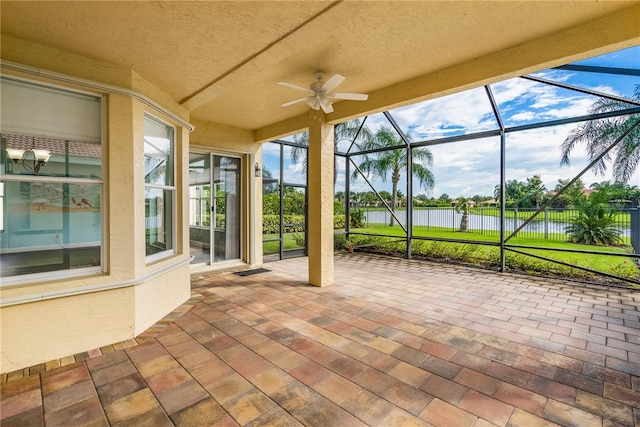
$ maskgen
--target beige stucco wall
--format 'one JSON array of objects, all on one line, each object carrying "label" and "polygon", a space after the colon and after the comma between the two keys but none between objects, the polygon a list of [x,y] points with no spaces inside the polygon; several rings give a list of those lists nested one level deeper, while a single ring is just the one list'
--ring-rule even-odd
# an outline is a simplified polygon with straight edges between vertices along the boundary
[{"label": "beige stucco wall", "polygon": [[[74,84],[27,72],[3,69],[3,73],[68,87],[75,87],[105,96],[105,122],[104,139],[106,148],[103,160],[104,195],[103,199],[104,257],[105,273],[61,279],[41,281],[4,286],[0,290],[0,372],[7,372],[135,337],[188,298],[190,294],[188,235],[182,225],[187,217],[188,202],[186,196],[189,131],[138,97]],[[144,213],[143,117],[146,111],[176,127],[176,153],[179,166],[176,184],[178,189],[176,215],[177,226],[176,255],[148,265],[145,258]],[[135,73],[75,55],[2,35],[2,59],[29,66],[133,90],[156,103],[182,120],[188,120],[188,113]]]},{"label": "beige stucco wall", "polygon": [[310,110],[309,115],[308,187],[309,194],[308,211],[308,245],[309,283],[315,286],[325,286],[333,284],[334,278],[334,262],[333,258],[334,244],[334,205],[334,139],[333,126],[325,123],[325,114],[321,111]]},{"label": "beige stucco wall", "polygon": [[135,296],[132,287],[102,292],[97,292],[65,298],[59,298],[39,302],[3,307],[0,311],[2,353],[1,372],[8,372],[58,358],[75,354],[133,337],[134,329],[134,320]]}]

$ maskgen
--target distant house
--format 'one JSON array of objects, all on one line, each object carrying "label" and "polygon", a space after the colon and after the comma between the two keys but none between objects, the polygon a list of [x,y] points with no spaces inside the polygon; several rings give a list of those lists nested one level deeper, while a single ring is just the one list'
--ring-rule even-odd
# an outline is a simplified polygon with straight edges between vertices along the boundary
[{"label": "distant house", "polygon": [[[583,195],[588,198],[589,197],[595,192],[599,191],[595,189],[583,189],[582,192]],[[547,195],[552,197],[559,193],[556,191],[549,191],[547,194]]]},{"label": "distant house", "polygon": [[[453,199],[451,202],[451,207],[455,207],[456,206],[458,202],[457,199]],[[471,200],[468,201],[468,202],[471,207],[474,207],[476,203],[475,201]]]},{"label": "distant house", "polygon": [[498,201],[495,199],[491,199],[480,202],[479,201],[479,205],[483,207],[497,207],[498,205]]}]

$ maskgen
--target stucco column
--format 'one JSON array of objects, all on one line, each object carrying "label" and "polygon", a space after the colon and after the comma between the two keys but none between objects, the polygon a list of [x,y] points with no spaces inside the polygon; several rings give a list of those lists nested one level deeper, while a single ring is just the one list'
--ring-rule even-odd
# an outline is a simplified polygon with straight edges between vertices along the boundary
[{"label": "stucco column", "polygon": [[310,110],[309,117],[308,181],[308,248],[309,282],[315,286],[325,286],[333,284],[334,278],[333,237],[333,191],[334,148],[333,125],[326,124],[324,113],[320,111]]}]

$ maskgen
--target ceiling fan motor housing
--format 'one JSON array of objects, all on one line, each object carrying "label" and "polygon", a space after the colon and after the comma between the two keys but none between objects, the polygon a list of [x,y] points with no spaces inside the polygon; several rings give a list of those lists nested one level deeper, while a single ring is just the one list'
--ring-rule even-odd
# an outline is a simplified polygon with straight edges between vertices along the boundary
[{"label": "ceiling fan motor housing", "polygon": [[310,88],[317,94],[322,93],[323,95],[326,91],[323,90],[322,87],[324,83],[325,82],[320,81],[316,81],[316,82],[311,83]]},{"label": "ceiling fan motor housing", "polygon": [[284,103],[282,106],[287,106],[306,101],[306,102],[312,109],[317,110],[321,108],[327,114],[333,112],[332,102],[330,98],[349,100],[356,100],[363,101],[367,99],[368,95],[364,94],[348,93],[333,93],[333,90],[346,79],[343,75],[336,74],[324,83],[324,72],[319,71],[315,73],[316,81],[310,84],[310,90],[297,85],[284,82],[278,82],[278,84],[294,89],[306,92],[309,96]]}]

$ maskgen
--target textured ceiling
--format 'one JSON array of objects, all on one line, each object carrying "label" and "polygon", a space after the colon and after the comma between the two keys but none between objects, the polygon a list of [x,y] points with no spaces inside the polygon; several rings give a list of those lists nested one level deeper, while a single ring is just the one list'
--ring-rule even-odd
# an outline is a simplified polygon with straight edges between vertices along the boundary
[{"label": "textured ceiling", "polygon": [[[555,35],[562,46],[564,33],[589,22],[629,10],[639,11],[637,2],[475,1],[396,1],[392,2],[266,1],[203,2],[135,1],[95,2],[91,1],[45,2],[1,1],[1,33],[85,56],[133,70],[186,107],[194,118],[255,130],[275,125],[305,114],[308,108],[304,103],[289,107],[279,107],[283,103],[301,96],[300,92],[275,84],[282,80],[306,87],[314,80],[313,73],[318,70],[343,74],[347,78],[338,91],[372,93],[371,101],[349,106],[342,115],[354,115],[383,107],[387,103],[402,104],[429,94],[417,84],[415,92],[406,88],[408,82],[468,64],[467,73],[476,72],[485,79],[511,69],[499,52],[530,53],[516,48]],[[485,74],[472,68],[475,60],[492,56],[503,62]],[[546,61],[562,56],[575,60],[579,52],[553,52],[550,45]],[[619,40],[598,33],[603,48],[611,50]]]}]

